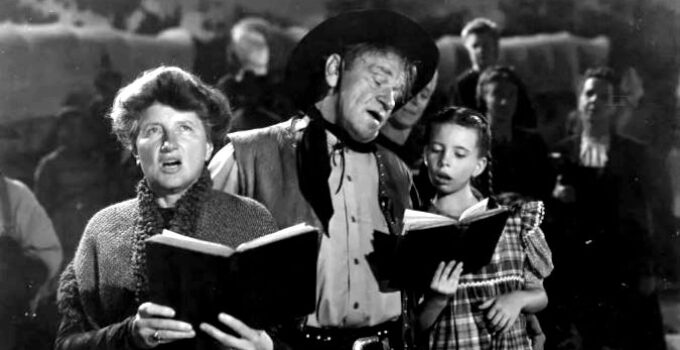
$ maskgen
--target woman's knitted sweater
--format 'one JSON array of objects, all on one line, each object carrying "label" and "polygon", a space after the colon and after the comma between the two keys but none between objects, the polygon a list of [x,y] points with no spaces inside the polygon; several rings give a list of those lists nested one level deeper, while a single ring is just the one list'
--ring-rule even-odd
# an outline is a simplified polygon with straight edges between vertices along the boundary
[{"label": "woman's knitted sweater", "polygon": [[[143,255],[140,260],[139,241],[163,229],[148,223],[161,221],[159,211],[144,195],[142,190],[136,198],[107,207],[95,215],[88,223],[73,261],[69,264],[61,279],[58,301],[61,315],[61,322],[56,343],[56,349],[133,349],[131,328],[138,306],[146,300],[146,280]],[[182,206],[178,204],[176,217],[165,228],[198,238],[232,246],[275,231],[276,225],[271,215],[261,204],[246,198],[211,190],[207,187]],[[172,343],[161,347],[173,348]]]}]

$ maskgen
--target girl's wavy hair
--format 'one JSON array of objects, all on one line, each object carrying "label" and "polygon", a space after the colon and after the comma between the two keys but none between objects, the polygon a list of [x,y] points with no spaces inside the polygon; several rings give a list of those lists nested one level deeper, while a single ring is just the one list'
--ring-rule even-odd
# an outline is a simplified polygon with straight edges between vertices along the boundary
[{"label": "girl's wavy hair", "polygon": [[161,66],[144,72],[131,83],[119,90],[114,100],[109,116],[111,120],[112,130],[125,148],[133,149],[135,140],[139,132],[139,121],[142,112],[155,103],[160,103],[181,111],[191,111],[196,113],[203,124],[209,139],[217,150],[223,146],[225,134],[231,120],[231,113],[229,103],[226,97],[216,89],[206,84],[194,75],[178,67]]},{"label": "girl's wavy hair", "polygon": [[[488,193],[493,193],[493,189],[491,168],[491,142],[492,138],[490,126],[488,120],[484,115],[466,107],[449,106],[434,114],[428,121],[425,134],[428,141],[432,138],[432,133],[437,126],[444,124],[453,124],[474,130],[477,134],[477,138],[478,156],[488,158],[487,167],[485,171],[488,173],[488,181],[487,185]],[[480,185],[473,182],[475,186]]]}]

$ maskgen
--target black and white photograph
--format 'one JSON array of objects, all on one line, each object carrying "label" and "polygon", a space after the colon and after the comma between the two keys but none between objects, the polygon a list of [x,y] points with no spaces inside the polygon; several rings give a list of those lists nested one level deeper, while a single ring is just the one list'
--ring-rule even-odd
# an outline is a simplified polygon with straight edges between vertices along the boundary
[{"label": "black and white photograph", "polygon": [[0,0],[0,350],[563,350],[680,350],[680,0]]}]

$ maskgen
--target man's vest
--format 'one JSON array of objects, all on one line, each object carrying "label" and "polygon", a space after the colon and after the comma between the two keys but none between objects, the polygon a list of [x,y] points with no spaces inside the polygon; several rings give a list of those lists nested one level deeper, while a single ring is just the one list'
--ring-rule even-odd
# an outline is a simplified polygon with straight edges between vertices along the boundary
[{"label": "man's vest", "polygon": [[[312,207],[304,197],[299,187],[297,169],[297,144],[304,130],[295,130],[296,124],[305,120],[294,118],[267,128],[244,131],[230,134],[229,139],[233,145],[239,173],[239,185],[238,194],[255,199],[265,205],[275,218],[279,227],[284,228],[302,222],[318,227],[323,227]],[[382,212],[392,234],[402,234],[404,209],[411,207],[410,192],[412,184],[411,177],[405,164],[394,153],[379,145],[374,153],[378,164],[379,189],[377,194]]]}]

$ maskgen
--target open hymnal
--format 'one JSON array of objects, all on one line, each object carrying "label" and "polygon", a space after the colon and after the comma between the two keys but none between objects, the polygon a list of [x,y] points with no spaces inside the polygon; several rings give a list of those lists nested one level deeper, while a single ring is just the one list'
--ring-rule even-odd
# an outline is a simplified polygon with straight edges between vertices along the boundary
[{"label": "open hymnal", "polygon": [[375,232],[373,241],[375,252],[371,259],[378,279],[389,280],[389,285],[394,288],[411,287],[419,288],[428,285],[439,263],[454,260],[464,263],[464,273],[476,271],[490,262],[499,239],[503,231],[510,212],[508,208],[497,206],[490,207],[486,199],[469,208],[457,219],[437,214],[413,210],[406,210],[404,221],[406,233],[401,236]]},{"label": "open hymnal", "polygon": [[176,312],[176,319],[192,323],[196,328],[201,321],[216,324],[218,313],[223,312],[230,314],[254,328],[263,328],[312,313],[315,308],[316,274],[319,240],[319,234],[316,228],[303,224],[299,224],[242,244],[235,248],[186,236],[167,230],[146,240],[146,258],[151,302],[172,307]]}]

